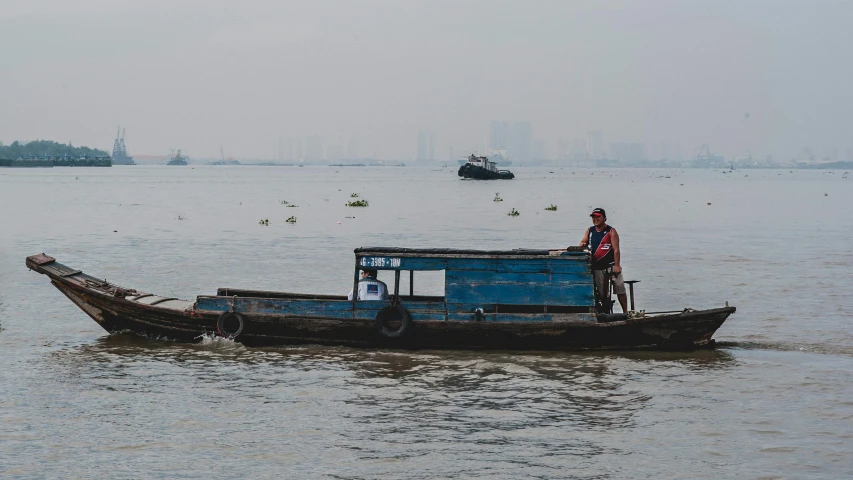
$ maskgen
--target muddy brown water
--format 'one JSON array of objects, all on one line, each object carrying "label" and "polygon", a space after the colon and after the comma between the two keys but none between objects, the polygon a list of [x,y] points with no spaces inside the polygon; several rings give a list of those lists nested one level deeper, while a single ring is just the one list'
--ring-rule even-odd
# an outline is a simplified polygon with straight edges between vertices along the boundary
[{"label": "muddy brown water", "polygon": [[[0,169],[0,455],[0,476],[11,478],[791,478],[837,479],[853,477],[853,302],[848,292],[853,281],[853,187],[841,171],[595,169],[514,167],[515,181],[459,181],[453,168],[187,167],[126,166],[109,168]],[[344,294],[351,288],[354,248],[361,246],[490,248],[550,248],[576,244],[594,207],[604,207],[621,236],[626,279],[637,279],[637,307],[651,311],[736,305],[738,310],[717,333],[718,349],[691,353],[649,352],[376,351],[314,346],[252,349],[218,338],[192,345],[106,333],[39,275],[25,269],[24,257],[44,251],[64,263],[123,286],[186,299],[224,287]],[[442,290],[441,277],[425,275],[416,285],[425,295]],[[370,202],[367,208],[345,207],[354,192]]]}]

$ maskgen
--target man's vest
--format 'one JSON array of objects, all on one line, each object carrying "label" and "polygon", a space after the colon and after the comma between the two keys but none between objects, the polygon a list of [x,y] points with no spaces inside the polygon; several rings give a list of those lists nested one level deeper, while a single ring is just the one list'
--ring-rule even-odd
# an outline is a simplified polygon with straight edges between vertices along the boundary
[{"label": "man's vest", "polygon": [[614,261],[614,255],[611,242],[612,234],[611,235],[612,226],[606,225],[604,229],[599,232],[593,225],[589,229],[589,243],[592,254],[592,268],[596,270],[602,270],[608,268]]}]

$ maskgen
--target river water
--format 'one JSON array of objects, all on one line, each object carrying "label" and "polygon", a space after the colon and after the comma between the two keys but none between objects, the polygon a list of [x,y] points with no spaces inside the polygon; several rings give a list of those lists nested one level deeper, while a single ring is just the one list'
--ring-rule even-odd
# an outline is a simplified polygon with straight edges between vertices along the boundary
[{"label": "river water", "polygon": [[[457,180],[454,167],[213,167],[119,166],[111,168],[0,169],[0,476],[7,478],[577,478],[581,479],[668,478],[840,479],[853,477],[853,245],[853,181],[843,171],[515,168],[516,180],[484,182]],[[718,349],[693,353],[637,352],[558,353],[532,352],[375,351],[315,346],[250,349],[226,340],[208,339],[194,346],[106,333],[41,276],[25,269],[24,257],[45,251],[61,262],[123,286],[186,299],[227,287],[343,294],[351,288],[354,248],[361,246],[442,247],[497,249],[562,247],[579,242],[592,207],[604,207],[621,237],[626,279],[637,279],[637,307],[649,311],[736,305],[738,310],[717,333]],[[441,277],[417,285],[426,293],[442,290]],[[345,207],[354,192],[370,202],[367,208]]]}]

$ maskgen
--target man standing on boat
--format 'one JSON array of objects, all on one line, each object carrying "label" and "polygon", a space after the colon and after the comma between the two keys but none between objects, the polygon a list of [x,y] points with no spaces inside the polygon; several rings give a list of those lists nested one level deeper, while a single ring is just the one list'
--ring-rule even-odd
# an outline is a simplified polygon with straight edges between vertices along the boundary
[{"label": "man standing on boat", "polygon": [[[387,300],[388,296],[387,291],[387,287],[384,282],[377,280],[378,271],[374,269],[363,269],[361,272],[361,278],[358,283],[358,300],[374,300],[378,301],[383,300]],[[353,290],[348,295],[348,300],[353,300]]]},{"label": "man standing on boat", "polygon": [[592,266],[594,277],[594,282],[601,298],[602,305],[609,306],[604,303],[610,298],[603,298],[608,290],[608,278],[614,289],[623,312],[627,314],[627,296],[622,274],[619,235],[614,228],[606,224],[606,211],[601,208],[595,208],[590,215],[593,225],[586,230],[579,246],[589,246],[592,256]]}]

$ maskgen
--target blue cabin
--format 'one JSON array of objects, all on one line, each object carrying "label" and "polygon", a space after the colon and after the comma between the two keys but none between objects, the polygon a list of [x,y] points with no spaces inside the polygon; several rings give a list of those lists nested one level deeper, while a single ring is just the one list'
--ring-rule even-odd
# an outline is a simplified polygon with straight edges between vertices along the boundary
[{"label": "blue cabin", "polygon": [[[395,280],[387,282],[390,301],[349,300],[343,295],[320,295],[242,290],[227,288],[219,289],[216,296],[198,296],[196,310],[294,317],[374,320],[388,305],[401,306],[415,323],[440,321],[463,322],[595,322],[594,290],[588,250],[578,247],[558,251],[538,250],[506,250],[496,251],[445,249],[416,249],[377,247],[363,247],[355,250],[355,267],[353,273],[353,292],[357,289],[360,269],[392,270]],[[444,295],[418,295],[418,273],[426,271],[444,272]],[[408,275],[408,291],[401,291],[401,278]]]}]

